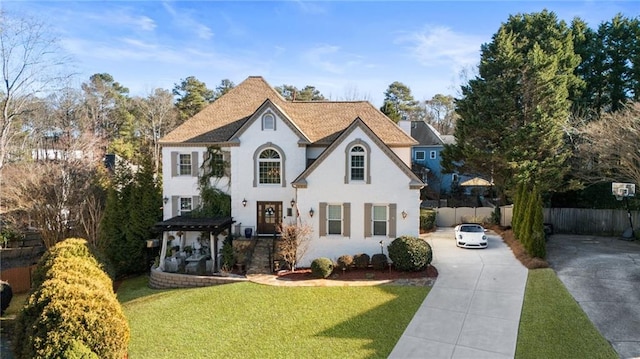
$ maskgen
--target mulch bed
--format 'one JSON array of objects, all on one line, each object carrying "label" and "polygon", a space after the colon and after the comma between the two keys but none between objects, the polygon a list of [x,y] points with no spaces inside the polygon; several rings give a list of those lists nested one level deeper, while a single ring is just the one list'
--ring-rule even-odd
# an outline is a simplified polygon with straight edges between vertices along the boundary
[{"label": "mulch bed", "polygon": [[526,251],[522,245],[515,237],[512,230],[509,228],[505,228],[498,226],[490,226],[486,227],[493,230],[501,236],[503,240],[511,249],[517,259],[528,269],[547,268],[549,267],[549,263],[544,259],[530,256]]},{"label": "mulch bed", "polygon": [[[371,268],[367,269],[358,269],[354,268],[349,270],[344,271],[336,270],[326,280],[354,281],[369,280],[387,280],[410,279],[433,278],[437,278],[438,272],[434,266],[430,265],[425,270],[416,272],[405,272],[397,270],[393,267],[383,270],[375,270]],[[298,281],[318,279],[312,275],[310,268],[299,268],[294,271],[280,271],[277,277],[291,281]]]}]

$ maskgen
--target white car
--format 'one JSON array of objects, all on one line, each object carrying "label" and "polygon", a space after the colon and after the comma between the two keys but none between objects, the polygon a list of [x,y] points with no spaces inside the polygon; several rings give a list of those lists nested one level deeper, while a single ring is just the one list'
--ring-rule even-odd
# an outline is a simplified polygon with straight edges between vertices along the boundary
[{"label": "white car", "polygon": [[487,237],[485,233],[485,229],[481,225],[477,224],[472,224],[462,223],[464,224],[457,225],[454,230],[456,243],[457,247],[470,248],[486,248],[488,243]]}]

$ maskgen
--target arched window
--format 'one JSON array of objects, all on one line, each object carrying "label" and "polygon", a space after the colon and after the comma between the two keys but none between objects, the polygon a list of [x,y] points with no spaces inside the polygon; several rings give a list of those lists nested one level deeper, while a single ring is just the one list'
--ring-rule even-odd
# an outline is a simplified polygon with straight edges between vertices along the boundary
[{"label": "arched window", "polygon": [[360,139],[356,139],[345,146],[345,166],[344,183],[362,183],[371,184],[370,170],[371,171],[370,165],[371,149],[369,145]]},{"label": "arched window", "polygon": [[275,150],[271,148],[267,148],[260,153],[258,160],[258,170],[259,184],[281,184],[281,157],[279,153]]},{"label": "arched window", "polygon": [[365,181],[365,150],[362,146],[357,146],[351,147],[349,159],[350,167],[350,181]]},{"label": "arched window", "polygon": [[272,113],[267,113],[262,116],[262,129],[265,130],[275,130],[275,117]]}]

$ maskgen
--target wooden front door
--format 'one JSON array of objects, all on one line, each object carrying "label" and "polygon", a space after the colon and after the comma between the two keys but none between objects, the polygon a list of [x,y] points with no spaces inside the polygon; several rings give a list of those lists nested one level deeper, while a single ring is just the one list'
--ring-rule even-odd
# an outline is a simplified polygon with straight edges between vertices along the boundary
[{"label": "wooden front door", "polygon": [[283,214],[283,207],[282,202],[257,202],[257,227],[258,235],[272,235],[279,232],[277,229],[279,224],[282,222]]}]

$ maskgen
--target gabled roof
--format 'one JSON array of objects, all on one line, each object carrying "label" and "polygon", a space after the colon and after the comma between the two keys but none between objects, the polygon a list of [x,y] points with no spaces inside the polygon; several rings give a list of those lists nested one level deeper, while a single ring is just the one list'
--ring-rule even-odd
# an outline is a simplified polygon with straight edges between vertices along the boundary
[{"label": "gabled roof", "polygon": [[411,126],[411,135],[420,145],[427,146],[441,146],[445,144],[451,144],[455,143],[455,137],[451,135],[442,135],[431,125],[423,121],[412,121]]},{"label": "gabled roof", "polygon": [[238,131],[267,100],[276,107],[290,120],[291,124],[302,132],[311,144],[327,145],[334,141],[344,129],[350,125],[354,118],[359,117],[389,147],[416,145],[415,141],[379,110],[366,101],[287,101],[260,76],[251,76],[161,139],[160,143],[164,145],[205,144],[216,144],[229,143]]},{"label": "gabled roof", "polygon": [[397,166],[405,173],[410,180],[409,186],[413,189],[419,189],[425,186],[424,182],[419,179],[416,174],[412,172],[410,168],[392,151],[384,143],[381,138],[374,133],[372,129],[368,127],[366,123],[361,118],[356,118],[339,136],[328,148],[324,150],[320,156],[292,182],[292,186],[302,188],[306,187],[306,179],[346,138],[350,134],[357,128],[360,128],[389,158]]}]

